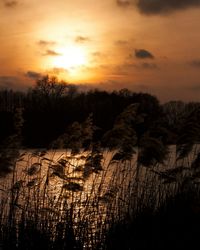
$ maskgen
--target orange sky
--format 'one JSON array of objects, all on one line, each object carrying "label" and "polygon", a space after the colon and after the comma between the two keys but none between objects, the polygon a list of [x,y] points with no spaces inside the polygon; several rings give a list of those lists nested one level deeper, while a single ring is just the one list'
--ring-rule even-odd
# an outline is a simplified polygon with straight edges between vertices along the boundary
[{"label": "orange sky", "polygon": [[163,101],[174,99],[181,99],[187,101],[200,101],[200,0],[87,0],[15,0],[0,0],[0,87],[5,88],[24,89],[34,84],[35,80],[43,75],[50,74],[71,83],[86,84],[110,90],[114,89],[127,88],[136,91],[148,92],[156,95]]}]

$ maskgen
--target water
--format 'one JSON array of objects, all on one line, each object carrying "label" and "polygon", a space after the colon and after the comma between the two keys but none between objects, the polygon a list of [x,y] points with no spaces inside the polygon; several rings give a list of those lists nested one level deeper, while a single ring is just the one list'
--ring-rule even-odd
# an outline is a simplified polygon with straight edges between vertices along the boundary
[{"label": "water", "polygon": [[[82,238],[85,245],[85,249],[92,249],[94,245],[101,241],[104,233],[114,221],[122,220],[127,214],[131,212],[135,201],[134,197],[136,188],[135,179],[137,160],[137,155],[136,153],[131,161],[121,162],[114,162],[111,160],[115,152],[103,150],[103,157],[101,161],[102,169],[95,165],[92,167],[86,164],[88,158],[91,152],[82,152],[73,156],[69,150],[54,150],[44,151],[29,150],[21,152],[21,157],[17,161],[14,173],[10,175],[1,181],[0,192],[1,201],[0,205],[1,213],[1,221],[6,223],[10,212],[10,205],[15,208],[12,216],[17,220],[21,221],[22,215],[27,221],[31,219],[40,223],[39,227],[44,224],[51,232],[54,241],[58,224],[63,225],[67,223],[73,228],[76,239]],[[150,202],[149,197],[151,197],[154,203],[157,199],[159,206],[160,198],[160,178],[150,169],[140,168],[140,182],[137,188],[137,197],[141,198]],[[194,149],[192,153],[187,158],[177,162],[175,155],[176,150],[175,146],[171,146],[169,156],[164,164],[154,166],[154,171],[162,170],[183,165],[189,168],[199,148]],[[147,193],[149,189],[151,194]]]},{"label": "water", "polygon": [[[84,235],[87,249],[92,249],[92,244],[96,244],[100,239],[97,237],[107,228],[113,219],[122,214],[120,210],[123,207],[125,214],[125,209],[128,204],[128,189],[135,173],[134,164],[135,159],[130,163],[126,163],[120,164],[116,162],[110,162],[115,152],[104,151],[101,163],[102,169],[94,167],[87,167],[86,161],[91,152],[83,152],[79,154],[73,155],[69,151],[55,150],[50,150],[46,152],[42,152],[33,150],[21,151],[21,155],[17,162],[14,173],[5,178],[1,184],[1,220],[6,222],[9,215],[10,205],[14,199],[15,216],[19,221],[24,215],[24,211],[26,217],[34,220],[47,221],[52,233],[56,232],[56,225],[59,223],[66,223],[66,220],[73,224],[75,236],[80,237],[80,225],[84,225]],[[123,206],[118,205],[123,202]]]}]

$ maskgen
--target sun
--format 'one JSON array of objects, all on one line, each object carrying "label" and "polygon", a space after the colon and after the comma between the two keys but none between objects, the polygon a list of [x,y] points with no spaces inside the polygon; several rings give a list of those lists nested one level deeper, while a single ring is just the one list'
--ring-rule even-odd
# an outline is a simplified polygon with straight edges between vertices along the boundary
[{"label": "sun", "polygon": [[57,68],[61,68],[69,70],[77,67],[82,66],[87,64],[87,60],[86,53],[83,48],[75,46],[69,46],[65,48],[58,49],[58,53],[61,55],[56,56],[53,60],[53,66]]}]

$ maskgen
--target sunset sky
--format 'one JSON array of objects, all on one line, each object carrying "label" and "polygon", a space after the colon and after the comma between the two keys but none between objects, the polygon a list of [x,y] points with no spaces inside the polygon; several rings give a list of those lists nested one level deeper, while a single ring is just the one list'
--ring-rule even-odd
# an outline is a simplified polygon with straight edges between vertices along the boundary
[{"label": "sunset sky", "polygon": [[83,84],[109,90],[125,88],[135,91],[147,92],[156,95],[160,100],[165,101],[179,99],[186,101],[200,101],[200,0],[72,0],[0,0],[0,84],[1,88],[25,89],[33,85],[36,80],[44,75],[53,75],[70,83]]}]

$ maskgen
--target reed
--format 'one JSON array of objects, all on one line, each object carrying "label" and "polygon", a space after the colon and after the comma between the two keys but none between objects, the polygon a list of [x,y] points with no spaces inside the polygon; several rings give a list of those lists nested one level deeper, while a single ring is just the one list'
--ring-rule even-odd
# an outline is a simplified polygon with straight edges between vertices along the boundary
[{"label": "reed", "polygon": [[[74,249],[102,250],[107,249],[140,249],[143,236],[147,237],[142,246],[144,250],[152,242],[152,238],[156,243],[152,246],[160,247],[160,241],[152,235],[158,225],[162,217],[166,215],[171,208],[181,204],[185,204],[190,200],[191,211],[198,211],[199,206],[195,201],[199,200],[200,156],[200,146],[189,140],[187,144],[180,140],[176,146],[170,147],[163,144],[161,140],[153,137],[151,131],[145,131],[138,136],[134,127],[144,123],[144,115],[138,112],[138,105],[131,105],[119,116],[112,130],[107,133],[103,139],[108,142],[106,149],[99,143],[95,143],[91,140],[94,131],[91,116],[82,124],[74,123],[65,134],[52,143],[52,147],[61,149],[38,150],[26,151],[21,152],[17,146],[14,150],[17,154],[11,155],[12,163],[7,176],[2,181],[0,189],[0,240],[2,249],[20,249],[26,250],[38,248],[59,250]],[[151,230],[151,235],[144,230],[144,226]],[[71,145],[70,149],[65,149],[67,145]],[[16,132],[20,135],[20,129]],[[151,221],[156,220],[155,224]]]}]

